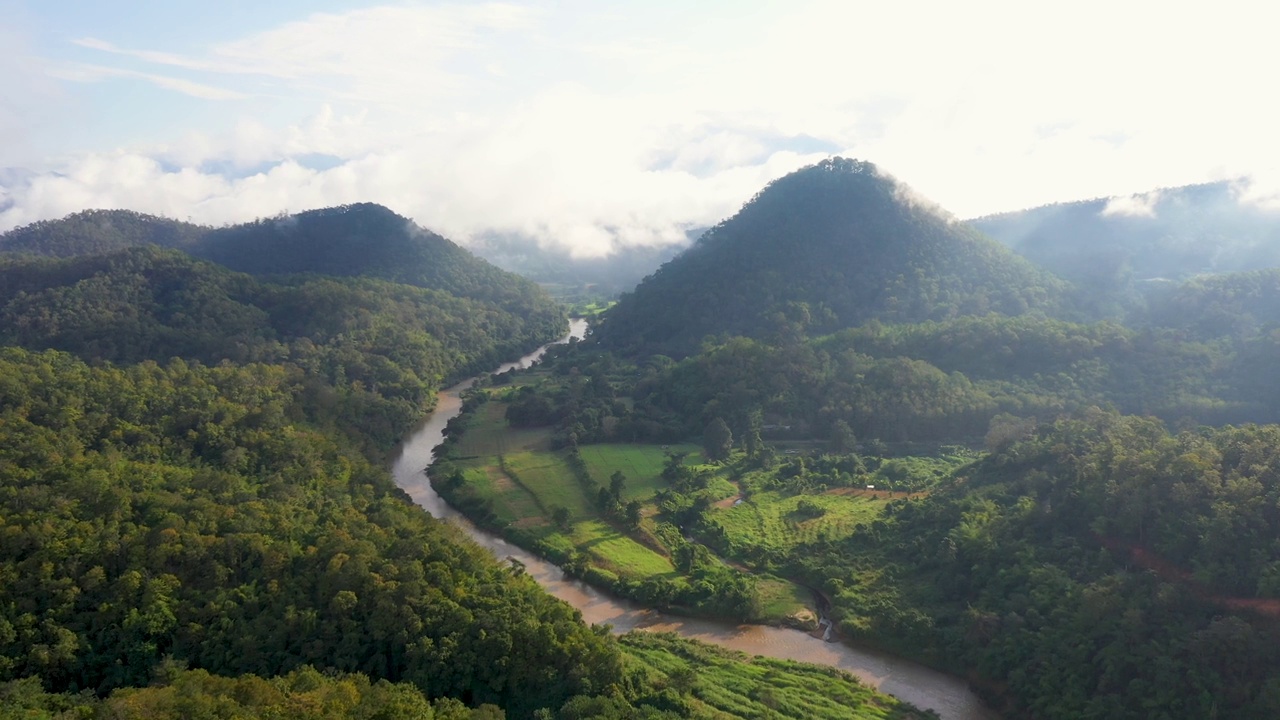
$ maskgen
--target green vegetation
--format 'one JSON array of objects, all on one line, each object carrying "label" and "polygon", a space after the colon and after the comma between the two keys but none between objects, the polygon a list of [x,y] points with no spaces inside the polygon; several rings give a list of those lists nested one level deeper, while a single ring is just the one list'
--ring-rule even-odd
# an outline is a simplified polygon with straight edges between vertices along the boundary
[{"label": "green vegetation", "polygon": [[236,270],[260,276],[308,273],[339,277],[369,277],[426,288],[487,304],[486,315],[498,310],[518,316],[529,325],[530,335],[553,335],[564,327],[564,311],[532,282],[487,263],[452,242],[377,204],[361,203],[274,217],[221,228],[211,228],[125,211],[86,211],[60,220],[42,222],[0,234],[0,251],[66,258],[95,255],[147,244],[176,248]]},{"label": "green vegetation", "polygon": [[[849,538],[861,524],[872,522],[892,498],[929,489],[977,454],[952,446],[929,456],[885,458],[826,454],[819,447],[780,453],[748,432],[736,443],[722,420],[714,448],[723,460],[707,465],[697,445],[594,442],[600,435],[619,434],[640,406],[624,393],[638,369],[589,347],[555,348],[538,370],[500,378],[498,384],[477,388],[464,403],[464,414],[450,426],[448,443],[430,472],[437,489],[477,521],[554,560],[570,571],[626,596],[679,611],[708,613],[811,627],[817,621],[810,592],[783,578],[795,576],[798,548],[816,540]],[[754,454],[736,448],[756,443]]]},{"label": "green vegetation", "polygon": [[975,669],[1018,713],[1047,718],[1112,717],[1275,717],[1280,710],[1279,600],[1276,502],[1280,499],[1280,428],[1273,425],[1169,434],[1157,421],[1097,411],[1045,425],[958,473],[950,485],[920,500],[894,500],[880,516],[840,542],[820,539],[804,545],[797,571],[827,592],[844,632],[960,670]]},{"label": "green vegetation", "polygon": [[[795,662],[752,657],[667,634],[636,632],[620,637],[618,645],[623,660],[625,680],[605,695],[573,697],[558,708],[542,709],[532,717],[565,720],[596,718],[603,720],[724,720],[781,717],[869,720],[925,720],[933,716],[865,687],[858,680],[838,670]],[[371,680],[361,673],[322,673],[308,666],[268,680],[251,674],[231,678],[183,668],[172,661],[158,667],[154,681],[146,688],[122,688],[104,700],[88,693],[47,693],[34,678],[0,684],[0,717],[32,719],[77,718],[108,720],[218,718],[254,720],[285,717],[314,720],[500,720],[506,713],[494,704],[483,704],[473,709],[452,698],[427,699],[413,684]]]},{"label": "green vegetation", "polygon": [[184,363],[91,368],[64,354],[0,350],[0,678],[39,676],[54,690],[104,690],[147,683],[151,669],[169,655],[214,673],[274,675],[307,664],[413,683],[431,697],[444,695],[530,710],[615,682],[618,665],[608,639],[580,625],[572,611],[406,503],[382,470],[290,416],[305,415],[300,389],[280,366],[206,367]]},{"label": "green vegetation", "polygon": [[269,680],[251,674],[232,678],[216,676],[201,670],[184,670],[169,663],[149,687],[120,689],[101,702],[91,694],[53,694],[44,692],[34,678],[0,685],[0,716],[38,720],[60,718],[110,718],[114,720],[188,720],[192,718],[234,718],[246,720],[265,720],[284,717],[308,720],[341,720],[361,718],[381,718],[385,720],[477,720],[502,717],[502,709],[490,704],[472,711],[454,698],[440,698],[429,702],[418,689],[407,683],[371,682],[364,674],[323,674],[308,666]]},{"label": "green vegetation", "polygon": [[444,384],[514,356],[562,331],[562,326],[528,320],[486,304],[436,291],[378,280],[305,277],[269,283],[169,250],[142,246],[106,255],[57,260],[0,260],[0,343],[37,349],[52,348],[72,352],[87,360],[129,363],[178,357],[211,365],[224,361],[284,364],[303,373],[312,403],[342,408],[325,416],[352,438],[371,441],[370,449],[391,447],[434,401],[436,391]]},{"label": "green vegetation", "polygon": [[669,634],[631,633],[620,638],[631,668],[641,668],[651,684],[666,688],[654,699],[684,718],[758,718],[773,717],[854,720],[923,718],[934,717],[933,713],[923,713],[900,702],[872,692],[852,677],[836,669],[760,657],[748,659],[745,655],[710,645],[681,639]]},{"label": "green vegetation", "polygon": [[647,500],[669,483],[661,476],[669,455],[682,454],[687,464],[694,466],[702,464],[700,449],[693,444],[679,444],[664,446],[637,444],[606,443],[602,444],[581,446],[578,451],[592,478],[606,479],[619,472],[626,478],[622,494],[623,500]]},{"label": "green vegetation", "polygon": [[1033,311],[1062,312],[1067,286],[998,244],[911,199],[909,190],[868,163],[834,157],[776,180],[758,194],[733,217],[712,228],[689,249],[640,283],[605,315],[595,333],[607,347],[637,358],[655,354],[680,357],[695,353],[706,336],[737,335],[783,341],[799,327],[812,332],[829,332],[873,320],[901,323],[991,313],[1018,315]]},{"label": "green vegetation", "polygon": [[1142,309],[1145,299],[1165,286],[1209,273],[1233,273],[1280,266],[1280,219],[1263,205],[1241,200],[1238,186],[1228,180],[1206,184],[1156,190],[1139,197],[1119,199],[1146,212],[1108,212],[1113,200],[1105,198],[1056,204],[969,220],[969,225],[1008,246],[1023,257],[1077,285],[1076,301],[1097,313],[1119,317]]}]

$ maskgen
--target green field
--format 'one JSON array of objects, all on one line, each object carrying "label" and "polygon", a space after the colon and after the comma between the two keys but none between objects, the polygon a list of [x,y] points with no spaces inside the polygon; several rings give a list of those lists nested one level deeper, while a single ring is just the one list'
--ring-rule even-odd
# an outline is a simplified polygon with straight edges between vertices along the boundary
[{"label": "green field", "polygon": [[517,429],[509,427],[505,421],[506,403],[488,402],[477,409],[459,443],[458,454],[462,457],[494,457],[527,450],[541,450],[550,449],[550,428]]},{"label": "green field", "polygon": [[626,500],[646,500],[667,484],[660,475],[670,453],[687,453],[686,464],[698,464],[704,462],[700,447],[690,444],[664,446],[637,444],[598,444],[581,447],[579,452],[592,478],[604,486],[608,486],[612,474],[620,470],[626,478],[624,496]]},{"label": "green field", "polygon": [[[462,471],[467,492],[490,508],[499,526],[543,547],[563,560],[585,563],[611,582],[669,581],[688,589],[694,580],[674,567],[674,548],[698,540],[681,538],[677,530],[660,516],[653,496],[667,485],[661,474],[671,454],[684,454],[686,466],[711,470],[714,475],[701,481],[699,492],[713,500],[736,496],[739,487],[728,479],[728,468],[706,465],[700,448],[694,444],[652,445],[615,443],[584,445],[577,449],[589,482],[573,470],[567,450],[552,450],[550,429],[512,429],[505,422],[506,403],[493,400],[478,407],[468,419],[467,428],[456,448],[455,463]],[[756,582],[761,617],[771,621],[804,624],[813,622],[812,599],[806,590],[785,580],[762,574]],[[599,488],[607,488],[615,471],[626,476],[621,502],[640,501],[643,520],[638,528],[628,528],[617,511],[602,512],[598,498]],[[702,565],[730,575],[746,569],[725,563],[702,548]],[[834,520],[851,514],[845,508],[818,524],[844,528]],[[749,518],[743,507],[731,511],[732,518]],[[794,506],[795,498],[777,498],[782,507]],[[796,528],[805,539],[812,528],[803,524]],[[563,507],[568,516],[558,525],[556,515]],[[771,532],[782,532],[786,527],[769,525]],[[856,506],[856,501],[844,499],[845,505]]]},{"label": "green field", "polygon": [[[489,402],[477,409],[458,447],[466,484],[479,497],[490,502],[495,514],[505,524],[516,526],[530,536],[563,550],[576,550],[585,554],[592,564],[622,578],[673,577],[677,574],[669,558],[614,527],[600,516],[593,499],[587,497],[561,452],[550,451],[549,429],[512,429],[505,424],[505,403]],[[602,455],[615,463],[601,479],[605,486],[614,469],[632,468],[654,464],[651,456],[658,457],[656,474],[660,474],[663,455],[658,447],[617,446],[633,450]],[[569,510],[568,528],[557,527],[551,517],[557,507]],[[628,476],[628,489],[650,487],[652,483],[633,482]]]},{"label": "green field", "polygon": [[[838,494],[841,490],[823,494],[787,496],[775,491],[752,494],[750,498],[732,507],[712,511],[711,519],[725,529],[731,542],[737,545],[761,545],[772,548],[788,550],[798,544],[817,540],[824,536],[833,539],[848,537],[858,523],[871,523],[889,500],[882,497]],[[809,518],[797,512],[797,507],[803,499],[826,510],[821,516]]]},{"label": "green field", "polygon": [[619,643],[631,666],[648,675],[652,683],[678,691],[686,706],[678,709],[680,717],[705,718],[802,718],[818,720],[893,720],[923,719],[931,716],[889,696],[877,692],[846,673],[833,668],[762,657],[754,657],[715,646],[682,639],[668,633],[632,632],[620,637]]}]

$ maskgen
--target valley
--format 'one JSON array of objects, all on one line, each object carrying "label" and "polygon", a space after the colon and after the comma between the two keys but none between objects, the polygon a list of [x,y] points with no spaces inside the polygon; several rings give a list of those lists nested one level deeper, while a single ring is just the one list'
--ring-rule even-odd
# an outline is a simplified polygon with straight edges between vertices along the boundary
[{"label": "valley", "polygon": [[[1090,205],[993,221],[993,233],[1053,219],[1017,253],[917,200],[908,188],[870,163],[833,157],[780,178],[616,300],[583,295],[566,339],[569,311],[533,282],[501,270],[388,209],[365,202],[213,229],[125,211],[89,211],[0,235],[0,710],[91,717],[182,717],[181,695],[268,716],[284,705],[331,699],[335,717],[740,718],[774,717],[887,718],[1274,717],[1280,714],[1280,513],[1280,388],[1272,373],[1280,344],[1280,268],[1197,275],[1137,294],[1124,282],[1103,291],[1057,240]],[[1162,225],[1106,222],[1107,234],[1142,226],[1128,250],[1134,260]]]}]

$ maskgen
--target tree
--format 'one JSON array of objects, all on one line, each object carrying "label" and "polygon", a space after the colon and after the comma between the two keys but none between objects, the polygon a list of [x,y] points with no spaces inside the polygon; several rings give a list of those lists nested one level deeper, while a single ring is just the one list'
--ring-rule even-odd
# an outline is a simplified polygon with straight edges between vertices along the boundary
[{"label": "tree", "polygon": [[641,511],[642,507],[641,503],[637,500],[632,500],[625,505],[625,518],[629,526],[634,529],[639,528],[643,516]]},{"label": "tree", "polygon": [[744,448],[749,458],[756,459],[763,446],[763,442],[761,436],[761,432],[763,424],[763,418],[760,410],[756,409],[749,414],[747,431],[744,440]]},{"label": "tree", "polygon": [[620,470],[614,472],[610,478],[610,492],[616,500],[621,501],[626,479],[624,474]]},{"label": "tree", "polygon": [[717,417],[708,424],[703,435],[704,449],[709,459],[718,461],[726,459],[729,455],[733,446],[733,438],[731,430],[722,418]]},{"label": "tree", "polygon": [[570,512],[566,507],[560,506],[556,506],[552,511],[552,519],[555,524],[562,529],[567,529],[569,524],[570,516]]},{"label": "tree", "polygon": [[832,429],[830,440],[831,452],[838,454],[844,454],[856,451],[856,438],[849,424],[845,420],[841,419],[835,422]]}]

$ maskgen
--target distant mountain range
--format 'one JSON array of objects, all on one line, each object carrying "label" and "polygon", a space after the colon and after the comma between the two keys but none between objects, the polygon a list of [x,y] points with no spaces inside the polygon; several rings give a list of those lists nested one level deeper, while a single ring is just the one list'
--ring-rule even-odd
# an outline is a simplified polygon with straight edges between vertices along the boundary
[{"label": "distant mountain range", "polygon": [[1157,190],[1130,197],[1103,198],[1050,205],[969,220],[967,224],[995,239],[1036,264],[1080,286],[1087,294],[1115,303],[1130,302],[1144,284],[1169,280],[1178,281],[1202,274],[1232,272],[1280,266],[1280,212],[1241,202],[1233,183],[1221,182]]}]

